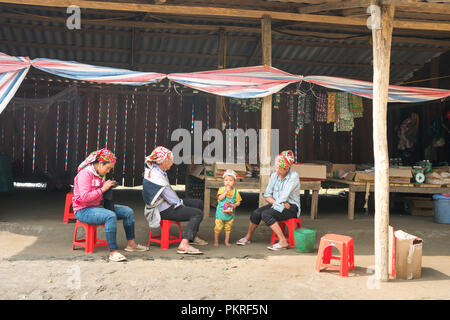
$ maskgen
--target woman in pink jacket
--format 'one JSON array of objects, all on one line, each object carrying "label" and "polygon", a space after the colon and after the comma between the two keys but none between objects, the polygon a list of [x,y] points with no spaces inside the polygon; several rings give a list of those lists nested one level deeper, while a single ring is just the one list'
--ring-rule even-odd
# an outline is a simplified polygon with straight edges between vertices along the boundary
[{"label": "woman in pink jacket", "polygon": [[114,186],[115,181],[109,180],[105,181],[105,177],[114,167],[116,160],[115,155],[110,151],[106,149],[101,149],[90,154],[86,160],[82,162],[78,168],[78,173],[74,180],[74,187],[73,208],[77,219],[83,223],[95,225],[105,225],[105,233],[110,252],[109,260],[114,261],[125,261],[126,259],[123,255],[119,253],[116,241],[117,220],[123,220],[123,225],[125,230],[127,241],[127,245],[124,251],[148,251],[147,247],[137,244],[135,240],[134,229],[134,211],[129,207],[121,205],[114,205],[114,211],[106,209],[101,206],[104,193]]}]

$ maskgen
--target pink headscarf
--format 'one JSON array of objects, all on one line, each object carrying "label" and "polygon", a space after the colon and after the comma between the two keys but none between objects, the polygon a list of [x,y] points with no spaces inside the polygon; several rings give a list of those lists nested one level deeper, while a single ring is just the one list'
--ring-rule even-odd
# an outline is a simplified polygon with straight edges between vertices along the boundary
[{"label": "pink headscarf", "polygon": [[107,163],[115,163],[116,161],[116,157],[112,152],[105,148],[98,150],[91,153],[78,167],[78,172],[80,171],[87,166],[96,161],[99,161]]},{"label": "pink headscarf", "polygon": [[292,151],[291,150],[287,150],[280,153],[276,160],[275,165],[279,167],[286,168],[290,168],[294,162],[294,155]]},{"label": "pink headscarf", "polygon": [[160,164],[166,160],[166,159],[170,159],[174,158],[172,152],[168,149],[164,147],[160,146],[157,146],[152,152],[149,156],[145,157],[145,163],[150,166],[154,165],[153,164],[153,163]]}]

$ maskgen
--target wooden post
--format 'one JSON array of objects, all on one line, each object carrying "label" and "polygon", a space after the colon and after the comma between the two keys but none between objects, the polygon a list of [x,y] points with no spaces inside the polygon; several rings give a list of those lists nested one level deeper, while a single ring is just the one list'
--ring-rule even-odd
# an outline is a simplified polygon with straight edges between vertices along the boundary
[{"label": "wooden post", "polygon": [[[270,176],[270,166],[271,144],[271,138],[270,134],[271,130],[272,100],[272,95],[263,98],[263,101],[261,113],[261,129],[259,138],[260,142],[260,186],[259,207],[260,207],[266,204],[263,195],[268,184]],[[264,66],[272,66],[271,25],[271,17],[267,15],[263,15],[261,22],[262,30],[261,29],[262,51],[262,60]]]},{"label": "wooden post", "polygon": [[[389,222],[389,169],[387,135],[387,110],[391,44],[393,27],[394,7],[393,5],[379,6],[378,14],[380,25],[372,27],[373,49],[373,131],[375,174],[375,265],[375,279],[383,281],[388,281],[389,277],[388,271],[389,261],[388,248],[389,238],[388,234]],[[375,4],[380,4],[377,0]]]},{"label": "wooden post", "polygon": [[[218,69],[224,69],[226,65],[226,54],[225,33],[224,29],[221,28],[219,31],[218,40]],[[222,96],[217,96],[216,99],[216,107],[215,118],[216,128],[220,130],[224,129],[223,128],[222,113],[222,109],[224,106],[225,102],[225,98]]]}]

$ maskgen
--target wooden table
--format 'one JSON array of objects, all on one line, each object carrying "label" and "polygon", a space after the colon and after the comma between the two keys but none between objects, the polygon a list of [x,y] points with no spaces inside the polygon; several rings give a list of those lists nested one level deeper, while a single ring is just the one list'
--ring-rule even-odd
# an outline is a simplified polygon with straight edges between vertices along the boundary
[{"label": "wooden table", "polygon": [[[206,177],[206,179],[203,177],[205,183],[204,188],[204,217],[209,217],[210,213],[211,197],[211,189],[218,190],[223,184],[223,178]],[[311,219],[317,219],[318,203],[318,198],[319,192],[321,188],[321,181],[302,181],[300,184],[300,190],[312,190],[311,211]],[[237,181],[238,189],[242,190],[245,189],[260,189],[260,183],[258,178],[242,178]]]},{"label": "wooden table", "polygon": [[[333,179],[329,178],[321,184],[323,188],[349,188],[348,207],[348,219],[352,220],[354,219],[355,195],[356,192],[374,192],[374,182],[361,182],[349,181],[342,179]],[[421,185],[407,184],[403,185],[399,184],[389,184],[389,193],[410,193],[431,194],[435,194],[450,193],[450,187],[433,186],[425,185],[427,186]]]}]

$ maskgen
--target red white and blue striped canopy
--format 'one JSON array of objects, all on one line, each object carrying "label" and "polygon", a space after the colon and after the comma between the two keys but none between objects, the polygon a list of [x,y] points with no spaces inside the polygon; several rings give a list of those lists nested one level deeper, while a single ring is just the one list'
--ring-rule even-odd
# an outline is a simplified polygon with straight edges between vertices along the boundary
[{"label": "red white and blue striped canopy", "polygon": [[14,57],[10,56],[0,53],[0,113],[3,111],[16,92],[26,75],[29,69],[30,65],[30,61],[28,58],[20,57]]},{"label": "red white and blue striped canopy", "polygon": [[[304,76],[290,74],[273,67],[259,66],[217,70],[189,73],[173,73],[168,75],[151,72],[138,72],[129,70],[89,65],[71,61],[63,61],[51,59],[35,59],[31,61],[25,57],[12,57],[0,52],[0,113],[1,113],[15,93],[28,72],[30,65],[47,72],[71,79],[109,84],[115,84],[139,86],[157,82],[166,77],[170,80],[195,89],[217,95],[238,98],[259,98],[273,94],[290,84],[301,81],[305,81],[336,90],[344,91],[367,98],[373,99],[373,84],[369,82],[345,78],[324,76]],[[390,85],[389,90],[389,102],[402,102],[406,103],[427,101],[445,98],[450,96],[450,90],[416,87],[404,87]]]},{"label": "red white and blue striped canopy", "polygon": [[33,67],[60,76],[77,80],[95,82],[109,84],[117,84],[138,86],[157,82],[165,78],[165,74],[149,72],[139,72],[123,69],[119,69],[107,67],[84,64],[72,61],[64,61],[39,58],[32,60]]},{"label": "red white and blue striped canopy", "polygon": [[256,66],[252,67],[247,67],[200,72],[188,73],[174,73],[166,76],[171,80],[189,87],[217,95],[238,98],[256,98],[268,96],[279,91],[286,86],[290,84],[301,80],[302,76],[293,75],[272,67],[262,66]]},{"label": "red white and blue striped canopy", "polygon": [[[370,99],[373,99],[373,83],[369,82],[351,79],[337,77],[323,76],[305,76],[302,80],[329,88],[347,92]],[[390,85],[388,92],[388,102],[397,102],[408,103],[421,102],[444,98],[450,96],[450,90],[429,88],[401,86]]]}]

